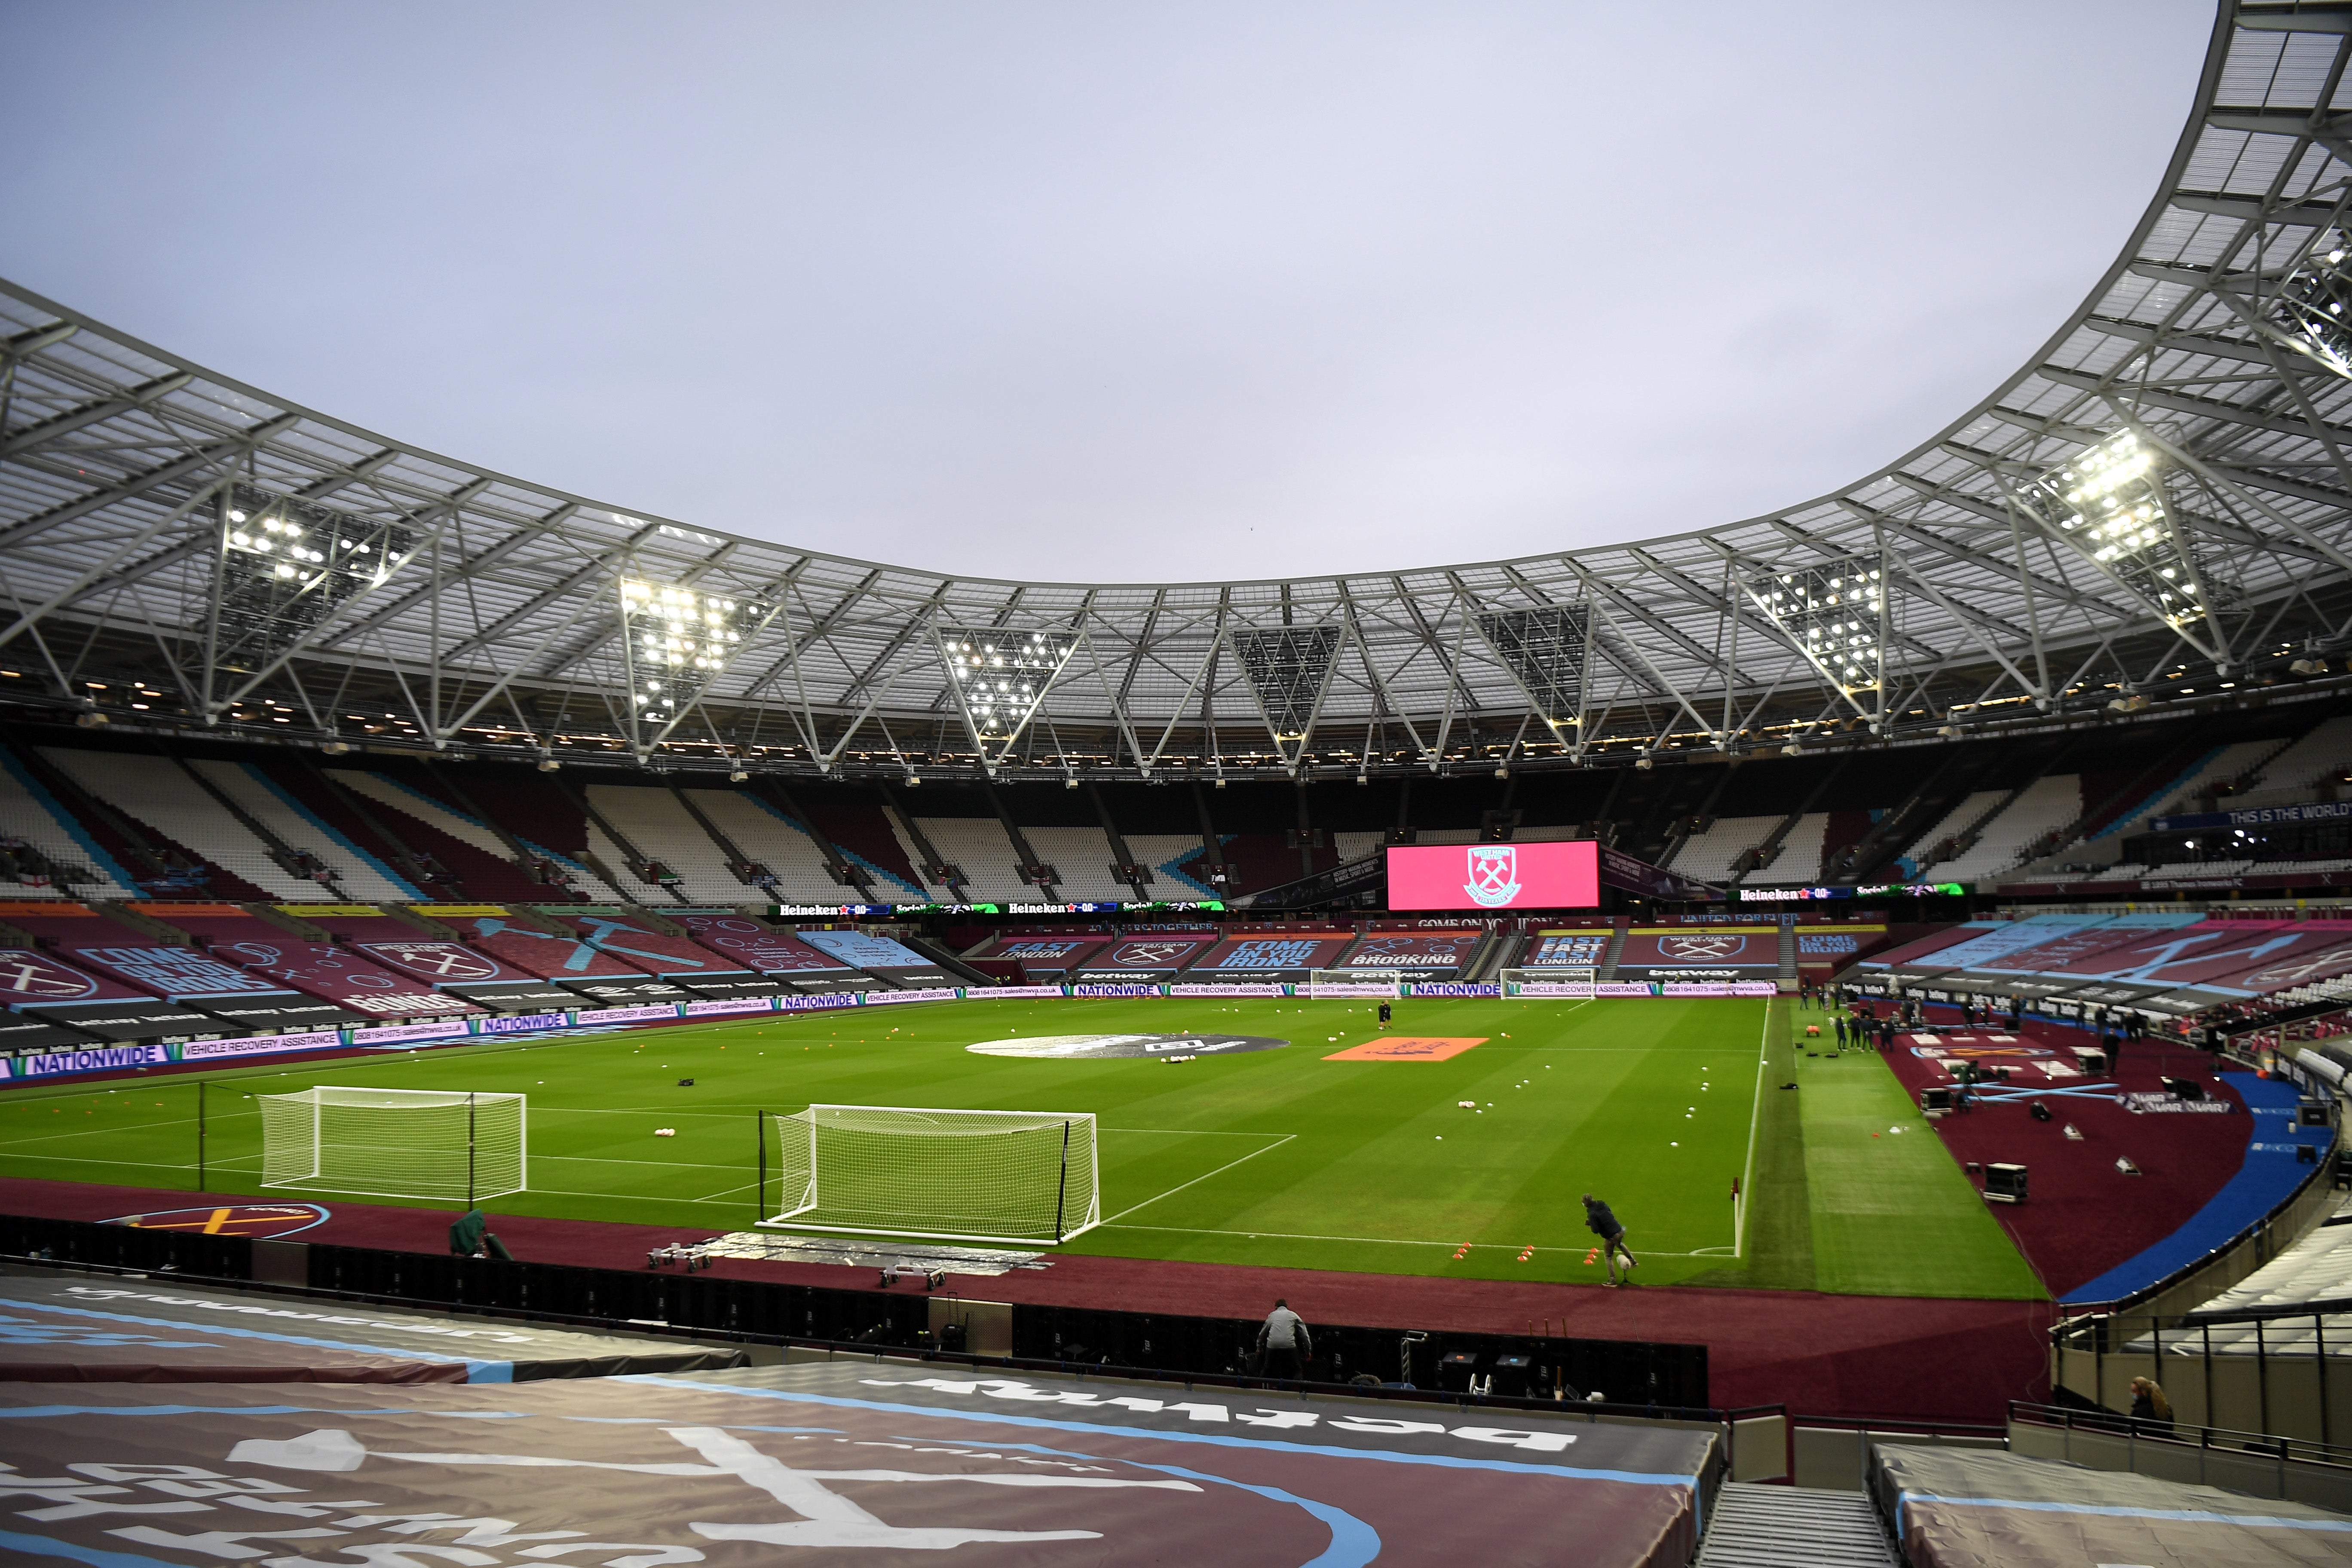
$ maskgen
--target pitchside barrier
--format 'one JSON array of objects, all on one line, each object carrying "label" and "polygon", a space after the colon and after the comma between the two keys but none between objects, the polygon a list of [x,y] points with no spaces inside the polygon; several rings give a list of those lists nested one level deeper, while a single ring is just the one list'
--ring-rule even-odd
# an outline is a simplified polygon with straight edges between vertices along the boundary
[{"label": "pitchside barrier", "polygon": [[1509,983],[1446,983],[1369,980],[1359,972],[1345,981],[1311,977],[1304,983],[1245,982],[958,987],[803,994],[565,1010],[398,1025],[203,1038],[169,1037],[158,1041],[0,1057],[0,1089],[60,1078],[186,1065],[232,1064],[247,1058],[355,1049],[418,1049],[478,1042],[483,1039],[583,1030],[594,1032],[721,1018],[957,1000],[1172,998],[1388,998],[1451,999],[1518,997],[1536,999],[1768,997],[1778,994],[1774,982],[1625,982],[1568,984],[1529,977]]}]

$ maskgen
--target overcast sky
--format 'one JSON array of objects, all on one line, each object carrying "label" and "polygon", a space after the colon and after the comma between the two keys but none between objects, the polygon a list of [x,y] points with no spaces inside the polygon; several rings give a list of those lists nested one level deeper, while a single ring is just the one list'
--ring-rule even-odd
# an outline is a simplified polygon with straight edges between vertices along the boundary
[{"label": "overcast sky", "polygon": [[2213,14],[2206,0],[1872,5],[1027,5],[0,4],[11,112],[0,172],[0,274],[224,374],[394,437],[646,514],[890,562],[1008,577],[1163,582],[1441,564],[1706,528],[1809,499],[1892,460],[1979,400],[2051,334],[2113,258],[2154,190],[2190,103]]}]

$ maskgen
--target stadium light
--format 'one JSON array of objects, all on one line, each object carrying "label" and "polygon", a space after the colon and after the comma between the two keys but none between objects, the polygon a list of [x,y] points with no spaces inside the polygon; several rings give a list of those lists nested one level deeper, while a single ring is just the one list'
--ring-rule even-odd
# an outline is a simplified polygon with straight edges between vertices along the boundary
[{"label": "stadium light", "polygon": [[2311,358],[2339,375],[2352,379],[2352,236],[2338,229],[2316,232],[2304,260],[2279,284],[2270,315],[2268,335]]},{"label": "stadium light", "polygon": [[957,704],[986,772],[992,774],[1044,703],[1045,697],[1080,643],[1077,634],[1061,629],[959,628],[934,626],[934,639]]},{"label": "stadium light", "polygon": [[217,611],[221,639],[214,659],[222,668],[244,665],[289,646],[347,602],[383,585],[412,558],[414,534],[405,525],[384,522],[238,482],[219,492],[216,533],[220,568]]},{"label": "stadium light", "polygon": [[1875,724],[1883,719],[1885,655],[1888,631],[1888,602],[1883,552],[1839,558],[1750,579],[1743,586],[1749,599],[1859,716]]},{"label": "stadium light", "polygon": [[636,724],[639,752],[647,752],[667,736],[773,612],[760,602],[698,591],[688,585],[624,577],[617,587],[623,627],[624,667],[631,694],[630,715]]},{"label": "stadium light", "polygon": [[2026,508],[2049,536],[2067,546],[2133,596],[2194,647],[2217,661],[2228,662],[2227,649],[2211,640],[2208,597],[2198,562],[2179,525],[2168,482],[2174,469],[2161,447],[2126,428],[2088,447],[2072,460],[2046,471],[2020,492]]}]

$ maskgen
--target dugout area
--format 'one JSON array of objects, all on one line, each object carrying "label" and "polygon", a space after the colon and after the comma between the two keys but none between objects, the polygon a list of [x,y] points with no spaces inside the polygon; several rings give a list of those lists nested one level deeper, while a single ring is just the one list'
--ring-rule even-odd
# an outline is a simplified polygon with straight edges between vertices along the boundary
[{"label": "dugout area", "polygon": [[[1477,1561],[1505,1568],[1573,1561],[1597,1568],[1664,1568],[1691,1559],[1721,1469],[1716,1427],[1521,1411],[1473,1411],[1120,1380],[1089,1381],[862,1358],[722,1373],[495,1387],[205,1389],[109,1386],[58,1392],[0,1384],[0,1456],[23,1477],[50,1477],[102,1504],[180,1505],[152,1515],[59,1506],[0,1522],[0,1552],[141,1565],[191,1561],[191,1539],[235,1547],[236,1532],[306,1531],[270,1552],[333,1561],[481,1542],[558,1549],[568,1564],[690,1563],[737,1568],[774,1562],[869,1563],[917,1550],[946,1558],[970,1547],[989,1560],[1337,1568],[1453,1556],[1474,1529]],[[238,1506],[239,1498],[272,1502],[272,1514]]]}]

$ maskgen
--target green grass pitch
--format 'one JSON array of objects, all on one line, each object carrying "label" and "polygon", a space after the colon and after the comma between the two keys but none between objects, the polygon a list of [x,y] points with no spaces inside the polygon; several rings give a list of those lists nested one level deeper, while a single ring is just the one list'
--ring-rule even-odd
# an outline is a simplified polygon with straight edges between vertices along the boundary
[{"label": "green grass pitch", "polygon": [[[250,1096],[321,1084],[512,1092],[530,1097],[530,1191],[496,1200],[492,1211],[711,1229],[745,1229],[754,1218],[755,1116],[815,1102],[1094,1112],[1099,1120],[1104,1224],[1066,1245],[1075,1253],[1471,1278],[1597,1282],[1579,1194],[1601,1194],[1627,1226],[1643,1284],[1740,1285],[1898,1295],[2038,1298],[2042,1288],[1879,1058],[1804,1056],[1786,1000],[1400,1001],[1390,1034],[1484,1038],[1447,1061],[1331,1061],[1329,1054],[1379,1037],[1370,1002],[1304,1000],[1019,1000],[899,1005],[207,1073],[207,1188],[259,1194],[260,1120]],[[0,1095],[0,1174],[189,1190],[196,1173],[194,1078],[16,1088]],[[1042,1060],[974,1055],[965,1045],[1026,1035],[1188,1031],[1282,1037],[1287,1048],[1196,1060]],[[333,1199],[326,1190],[279,1187],[273,1194]],[[1745,1219],[1731,1201],[1735,1177],[1745,1184]]]}]

